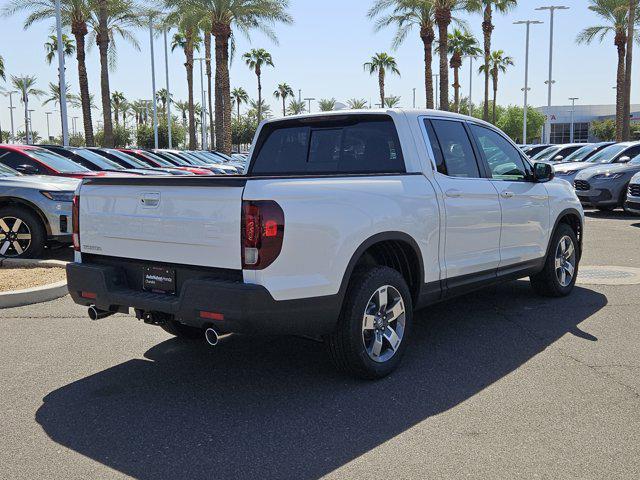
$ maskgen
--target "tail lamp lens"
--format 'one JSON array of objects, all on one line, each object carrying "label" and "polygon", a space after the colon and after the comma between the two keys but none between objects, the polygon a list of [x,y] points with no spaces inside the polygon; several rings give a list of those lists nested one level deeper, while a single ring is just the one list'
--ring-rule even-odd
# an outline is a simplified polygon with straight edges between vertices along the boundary
[{"label": "tail lamp lens", "polygon": [[73,196],[72,211],[72,234],[74,250],[76,251],[80,251],[80,244],[79,221],[79,209],[80,199],[78,195]]},{"label": "tail lamp lens", "polygon": [[284,213],[280,206],[274,201],[243,201],[242,238],[242,256],[243,268],[257,270],[264,269],[273,263],[281,252],[284,235]]}]

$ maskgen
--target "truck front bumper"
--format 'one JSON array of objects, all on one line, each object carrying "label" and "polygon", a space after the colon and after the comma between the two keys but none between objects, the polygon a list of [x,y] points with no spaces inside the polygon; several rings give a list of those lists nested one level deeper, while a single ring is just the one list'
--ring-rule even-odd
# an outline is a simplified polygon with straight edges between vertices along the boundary
[{"label": "truck front bumper", "polygon": [[129,314],[130,307],[146,313],[160,313],[167,314],[180,323],[199,328],[214,327],[222,332],[256,335],[272,334],[318,336],[332,332],[335,328],[341,306],[339,295],[294,300],[276,301],[263,286],[222,279],[207,277],[186,279],[181,285],[178,293],[174,295],[153,293],[130,287],[125,270],[117,267],[94,264],[70,263],[67,267],[67,282],[70,295],[77,304],[88,306],[93,305],[102,310]]}]

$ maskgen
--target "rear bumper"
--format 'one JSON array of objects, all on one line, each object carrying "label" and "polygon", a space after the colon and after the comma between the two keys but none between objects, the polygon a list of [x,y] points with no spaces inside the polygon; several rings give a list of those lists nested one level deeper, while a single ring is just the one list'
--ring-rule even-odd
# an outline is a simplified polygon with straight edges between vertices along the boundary
[{"label": "rear bumper", "polygon": [[[275,334],[317,336],[331,333],[335,328],[341,305],[338,295],[297,300],[276,301],[263,286],[213,278],[191,278],[183,282],[177,295],[163,295],[130,288],[124,270],[117,267],[104,265],[71,263],[67,265],[67,278],[69,293],[76,303],[114,312],[127,313],[131,307],[146,312],[159,312],[171,315],[181,323],[200,328],[213,326],[222,332],[249,334]],[[200,312],[214,312],[223,315],[223,320],[203,319]],[[96,298],[84,298],[80,292],[91,292]]]}]

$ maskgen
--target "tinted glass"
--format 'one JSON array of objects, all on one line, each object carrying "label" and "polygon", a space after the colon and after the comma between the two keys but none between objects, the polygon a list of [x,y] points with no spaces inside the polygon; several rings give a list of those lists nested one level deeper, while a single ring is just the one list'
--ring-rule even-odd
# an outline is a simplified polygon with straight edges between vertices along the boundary
[{"label": "tinted glass", "polygon": [[439,166],[438,170],[442,173],[452,177],[473,178],[480,178],[479,168],[476,159],[471,143],[463,124],[457,121],[439,120],[431,120],[433,134],[436,137],[430,140],[433,148],[435,145],[434,154],[442,159],[436,161]]},{"label": "tinted glass", "polygon": [[[625,151],[621,157],[627,157],[631,159],[640,154],[640,145],[636,146],[634,146],[629,148]],[[620,158],[618,158],[615,162],[619,162]]]},{"label": "tinted glass", "polygon": [[66,158],[52,152],[42,149],[30,149],[25,152],[31,157],[41,161],[46,165],[58,172],[73,172],[88,171],[90,170]]},{"label": "tinted glass", "polygon": [[565,157],[565,162],[581,162],[591,154],[601,148],[599,145],[587,145],[580,148],[571,154]]},{"label": "tinted glass", "polygon": [[[2,163],[0,163],[0,173],[0,177],[10,177],[22,175],[20,173],[13,169],[7,166]],[[3,160],[0,157],[0,162]],[[2,153],[0,156],[1,157]]]},{"label": "tinted glass", "polygon": [[16,170],[19,170],[21,166],[27,165],[37,170],[35,173],[46,174],[50,173],[42,165],[26,156],[10,151],[4,151],[0,150],[0,162],[9,167]]},{"label": "tinted glass", "polygon": [[405,171],[403,158],[396,130],[392,120],[387,117],[374,118],[368,117],[345,117],[339,120],[334,119],[316,120],[305,125],[293,124],[277,124],[265,127],[258,141],[257,153],[253,162],[252,174],[302,174],[310,172],[319,173],[400,173]]},{"label": "tinted glass", "polygon": [[539,153],[533,157],[533,160],[540,161],[546,161],[552,158],[560,150],[560,146],[553,146],[547,148]]},{"label": "tinted glass", "polygon": [[476,137],[487,162],[493,178],[500,180],[509,180],[524,181],[528,176],[528,170],[518,150],[504,138],[494,131],[477,125],[471,125],[470,127]]},{"label": "tinted glass", "polygon": [[[99,155],[92,151],[84,149],[77,149],[74,153],[79,157],[80,157],[94,166],[94,168],[98,168],[100,170],[121,170],[124,168],[113,161],[103,157]],[[84,165],[90,168],[92,168],[87,165]]]},{"label": "tinted glass", "polygon": [[602,150],[591,157],[586,161],[593,163],[608,163],[612,162],[615,157],[620,153],[625,150],[629,146],[618,144],[614,144]]}]

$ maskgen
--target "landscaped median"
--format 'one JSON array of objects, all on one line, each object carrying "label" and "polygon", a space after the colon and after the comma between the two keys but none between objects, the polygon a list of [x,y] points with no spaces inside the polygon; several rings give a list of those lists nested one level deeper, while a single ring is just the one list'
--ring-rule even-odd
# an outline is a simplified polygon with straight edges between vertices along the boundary
[{"label": "landscaped median", "polygon": [[52,300],[67,295],[66,275],[65,268],[67,262],[52,260],[41,260],[0,258],[0,309],[33,304]]}]

